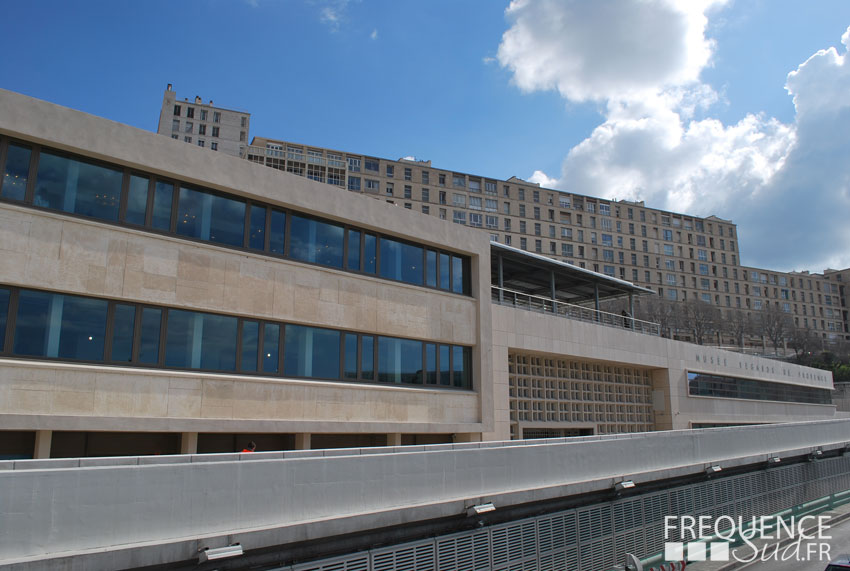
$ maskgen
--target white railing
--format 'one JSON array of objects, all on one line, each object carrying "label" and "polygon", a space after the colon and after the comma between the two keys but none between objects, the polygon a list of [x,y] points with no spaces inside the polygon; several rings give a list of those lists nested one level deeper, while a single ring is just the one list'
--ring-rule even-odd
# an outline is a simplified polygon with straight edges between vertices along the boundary
[{"label": "white railing", "polygon": [[525,293],[496,286],[491,286],[492,300],[496,304],[511,306],[526,310],[555,315],[575,320],[593,323],[600,325],[630,330],[639,333],[660,336],[660,325],[656,323],[645,321],[621,314],[616,314]]}]

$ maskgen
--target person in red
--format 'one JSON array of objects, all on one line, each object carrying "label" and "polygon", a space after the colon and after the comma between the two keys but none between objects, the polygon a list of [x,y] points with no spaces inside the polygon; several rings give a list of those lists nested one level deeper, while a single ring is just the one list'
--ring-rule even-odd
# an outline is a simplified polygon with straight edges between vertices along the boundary
[{"label": "person in red", "polygon": [[255,442],[251,441],[250,441],[247,446],[247,447],[242,450],[243,453],[254,452],[256,448],[256,446]]}]

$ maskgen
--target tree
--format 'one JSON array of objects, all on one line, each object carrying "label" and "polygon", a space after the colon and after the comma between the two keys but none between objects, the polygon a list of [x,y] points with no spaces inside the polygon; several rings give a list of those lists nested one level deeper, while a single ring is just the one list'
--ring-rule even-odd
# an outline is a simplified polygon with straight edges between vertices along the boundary
[{"label": "tree", "polygon": [[679,319],[678,303],[670,301],[660,296],[647,299],[641,302],[640,311],[641,318],[659,325],[661,335],[665,337],[672,337],[673,330],[678,327]]},{"label": "tree", "polygon": [[771,342],[774,348],[775,353],[789,335],[793,327],[793,322],[789,314],[783,310],[777,302],[766,306],[759,314],[758,323],[761,334],[768,338]]},{"label": "tree", "polygon": [[693,332],[695,343],[702,345],[706,337],[717,331],[720,320],[720,311],[709,303],[693,298],[681,304],[682,308],[683,326]]},{"label": "tree", "polygon": [[720,325],[722,330],[728,335],[733,336],[739,346],[743,349],[745,337],[752,333],[753,329],[753,322],[750,314],[739,309],[729,310],[726,311],[725,317]]},{"label": "tree", "polygon": [[808,358],[809,354],[817,347],[818,341],[810,329],[802,327],[793,327],[788,337],[788,345],[795,351],[795,355],[798,362],[805,362]]}]

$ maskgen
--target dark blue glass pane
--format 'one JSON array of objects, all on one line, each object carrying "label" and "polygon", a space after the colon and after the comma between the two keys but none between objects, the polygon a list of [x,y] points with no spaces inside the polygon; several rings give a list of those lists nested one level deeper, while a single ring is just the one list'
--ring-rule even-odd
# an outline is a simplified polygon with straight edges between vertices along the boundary
[{"label": "dark blue glass pane", "polygon": [[423,248],[399,242],[385,238],[380,239],[380,273],[382,277],[422,286],[423,280]]},{"label": "dark blue glass pane", "polygon": [[450,256],[446,254],[440,253],[439,256],[439,288],[446,290],[450,289]]},{"label": "dark blue glass pane", "polygon": [[374,380],[374,337],[370,336],[361,336],[361,378],[365,380]]},{"label": "dark blue glass pane", "polygon": [[19,355],[46,356],[56,356],[58,352],[58,326],[55,338],[54,350],[52,355],[48,355],[48,336],[52,303],[55,297],[53,294],[22,290],[18,296],[18,304],[15,327],[13,353]]},{"label": "dark blue glass pane", "polygon": [[40,153],[36,183],[34,205],[46,207],[106,220],[117,220],[123,175],[122,171],[55,155],[46,151]]},{"label": "dark blue glass pane", "polygon": [[464,293],[464,266],[462,258],[453,255],[452,260],[452,291],[456,293]]},{"label": "dark blue glass pane", "polygon": [[429,250],[426,253],[426,285],[430,287],[437,287],[437,252]]},{"label": "dark blue glass pane", "polygon": [[204,192],[186,188],[181,188],[178,200],[178,211],[177,230],[178,234],[215,242],[238,246],[243,246],[244,229],[245,203]]},{"label": "dark blue glass pane", "polygon": [[241,370],[248,372],[256,372],[258,368],[259,336],[259,323],[254,321],[244,321],[242,327],[242,341]]},{"label": "dark blue glass pane", "polygon": [[161,309],[151,308],[144,307],[142,311],[140,329],[140,344],[138,362],[144,364],[156,364],[159,360],[160,338],[162,311]]},{"label": "dark blue glass pane", "polygon": [[169,310],[166,338],[166,366],[184,368],[211,370],[235,370],[237,318],[178,310]]},{"label": "dark blue glass pane", "polygon": [[125,215],[125,222],[142,226],[146,223],[145,222],[148,195],[149,179],[131,174],[129,182],[127,205]]},{"label": "dark blue glass pane", "polygon": [[291,215],[292,225],[290,232],[290,246],[289,255],[294,259],[334,267],[341,268],[343,260],[343,246],[344,228],[339,226],[295,215]]},{"label": "dark blue glass pane", "polygon": [[336,331],[293,325],[286,325],[285,336],[284,371],[286,376],[337,379],[340,371],[340,333]]},{"label": "dark blue glass pane", "polygon": [[453,373],[453,383],[455,387],[464,388],[471,388],[471,349],[467,347],[452,346],[453,354],[452,363]]},{"label": "dark blue glass pane", "polygon": [[426,382],[428,384],[437,384],[437,345],[429,343],[425,345],[425,360]]},{"label": "dark blue glass pane", "polygon": [[348,252],[347,267],[349,270],[358,271],[360,270],[360,235],[361,237],[360,231],[350,230],[348,232]]},{"label": "dark blue glass pane", "polygon": [[108,302],[104,300],[83,298],[74,296],[55,296],[64,298],[61,314],[61,327],[59,344],[58,357],[66,359],[76,359],[90,361],[101,361],[104,357],[104,352]]},{"label": "dark blue glass pane", "polygon": [[384,337],[379,337],[378,344],[378,364],[379,368],[378,377],[379,382],[386,383],[422,384],[423,380],[422,359],[422,342],[418,341]]},{"label": "dark blue glass pane", "polygon": [[254,205],[252,205],[250,212],[249,247],[256,250],[263,250],[265,247],[265,236],[266,208]]},{"label": "dark blue glass pane", "polygon": [[172,184],[164,182],[156,182],[155,189],[152,218],[151,225],[153,228],[165,231],[169,231],[171,222],[172,204],[174,188]]},{"label": "dark blue glass pane", "polygon": [[344,337],[344,356],[345,354],[343,376],[347,379],[357,379],[357,357],[358,353],[357,338],[357,334],[345,334]]},{"label": "dark blue glass pane", "polygon": [[8,146],[7,157],[0,189],[0,195],[4,198],[21,201],[25,199],[26,188],[28,180],[31,151],[29,148],[10,143]]},{"label": "dark blue glass pane", "polygon": [[276,324],[270,324],[266,323],[264,327],[263,356],[263,372],[278,373],[279,367],[280,326]]},{"label": "dark blue glass pane", "polygon": [[10,291],[5,289],[0,289],[0,353],[2,353],[4,349],[6,328],[7,328],[8,316],[8,310],[10,295]]},{"label": "dark blue glass pane", "polygon": [[116,304],[113,319],[113,328],[111,354],[110,359],[113,361],[129,363],[132,359],[133,340],[136,310],[135,306],[123,304]]},{"label": "dark blue glass pane", "polygon": [[271,214],[270,229],[270,252],[281,255],[284,254],[285,236],[285,226],[286,216],[284,212],[273,210]]},{"label": "dark blue glass pane", "polygon": [[439,384],[446,386],[451,386],[451,381],[450,352],[450,347],[446,345],[439,345]]},{"label": "dark blue glass pane", "polygon": [[377,249],[377,240],[375,235],[365,234],[364,239],[364,248],[363,271],[369,273],[376,273]]}]

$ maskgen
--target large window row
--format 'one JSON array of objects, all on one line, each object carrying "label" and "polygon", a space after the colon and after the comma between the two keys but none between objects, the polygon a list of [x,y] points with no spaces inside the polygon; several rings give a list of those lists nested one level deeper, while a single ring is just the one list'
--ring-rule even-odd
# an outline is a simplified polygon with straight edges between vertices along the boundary
[{"label": "large window row", "polygon": [[471,291],[469,258],[433,249],[353,227],[167,179],[73,156],[46,148],[2,139],[0,143],[0,199],[180,236],[349,271],[374,275],[387,279],[468,295]]},{"label": "large window row", "polygon": [[788,402],[812,404],[832,404],[830,390],[804,387],[779,383],[688,372],[688,383],[689,395],[752,400]]},{"label": "large window row", "polygon": [[276,322],[19,288],[0,287],[0,355],[175,369],[258,374],[299,378],[462,388],[472,389],[471,348],[467,347]]}]

